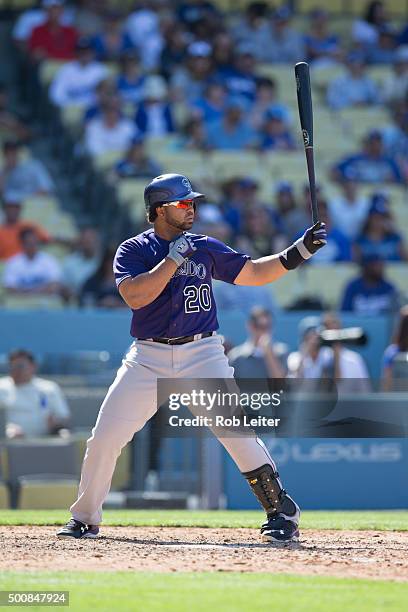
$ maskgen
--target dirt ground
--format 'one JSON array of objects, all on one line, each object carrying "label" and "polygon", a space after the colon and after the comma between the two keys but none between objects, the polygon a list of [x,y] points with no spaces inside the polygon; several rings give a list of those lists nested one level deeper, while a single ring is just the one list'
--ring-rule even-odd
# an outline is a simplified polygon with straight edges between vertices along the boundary
[{"label": "dirt ground", "polygon": [[168,572],[187,571],[227,571],[310,574],[408,581],[408,532],[344,531],[329,530],[325,531],[305,530],[301,535],[301,543],[275,547],[261,542],[258,531],[253,529],[239,529],[120,527],[104,527],[99,537],[94,540],[56,539],[54,527],[20,526],[0,526],[1,553],[0,558],[0,570],[122,570]]}]

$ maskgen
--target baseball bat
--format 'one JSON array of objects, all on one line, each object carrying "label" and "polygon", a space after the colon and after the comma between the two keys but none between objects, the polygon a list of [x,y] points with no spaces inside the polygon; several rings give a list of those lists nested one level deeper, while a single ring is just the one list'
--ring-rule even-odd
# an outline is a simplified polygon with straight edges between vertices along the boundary
[{"label": "baseball bat", "polygon": [[311,199],[312,220],[315,225],[319,220],[319,214],[317,202],[316,191],[313,136],[313,115],[311,89],[310,80],[309,65],[305,62],[300,62],[295,65],[295,73],[299,114],[305,150]]}]

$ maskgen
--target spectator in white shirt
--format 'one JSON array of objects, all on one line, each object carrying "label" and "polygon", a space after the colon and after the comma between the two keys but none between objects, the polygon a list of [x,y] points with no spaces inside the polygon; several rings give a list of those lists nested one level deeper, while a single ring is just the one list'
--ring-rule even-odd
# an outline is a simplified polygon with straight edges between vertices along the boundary
[{"label": "spectator in white shirt", "polygon": [[3,284],[10,294],[19,295],[35,296],[42,295],[61,295],[62,290],[61,281],[62,274],[60,266],[56,258],[49,254],[39,250],[39,241],[38,236],[35,230],[29,228],[23,230],[20,235],[20,239],[23,251],[7,260],[4,269]]},{"label": "spectator in white shirt", "polygon": [[52,82],[50,88],[50,98],[53,103],[60,107],[73,106],[86,107],[91,105],[95,100],[95,90],[100,81],[107,78],[109,72],[107,67],[103,64],[94,60],[94,53],[90,39],[80,39],[76,45],[77,59],[67,63],[59,69]]},{"label": "spectator in white shirt", "polygon": [[98,231],[92,227],[84,227],[81,231],[78,237],[75,251],[70,254],[64,259],[63,266],[63,274],[64,284],[74,293],[78,294],[83,285],[95,272],[100,262],[100,237]]},{"label": "spectator in white shirt", "polygon": [[341,194],[328,200],[328,206],[333,225],[352,241],[358,236],[363,225],[367,217],[370,204],[369,200],[358,193],[357,183],[351,180],[344,179],[340,184],[342,192]]},{"label": "spectator in white shirt", "polygon": [[126,23],[126,30],[132,42],[136,47],[140,55],[142,64],[144,69],[149,70],[155,69],[159,63],[160,57],[164,42],[160,29],[160,23],[158,14],[149,8],[141,8],[130,14]]},{"label": "spectator in white shirt", "polygon": [[370,105],[379,103],[379,93],[376,84],[366,72],[366,66],[362,54],[354,53],[349,56],[347,63],[347,72],[333,79],[329,84],[327,94],[327,100],[330,107],[336,110],[355,106]]},{"label": "spectator in white shirt", "polygon": [[28,436],[43,436],[58,433],[61,428],[66,429],[70,414],[68,406],[60,388],[56,383],[36,376],[36,364],[34,356],[30,351],[20,349],[9,353],[9,368],[10,376],[0,378],[0,408],[6,409],[6,434],[8,438],[20,438]]},{"label": "spectator in white shirt", "polygon": [[85,130],[85,150],[92,156],[97,156],[111,152],[123,152],[128,149],[133,138],[137,134],[137,129],[134,123],[130,120],[121,116],[120,107],[120,101],[118,97],[112,97],[105,104],[101,116],[89,121]]}]

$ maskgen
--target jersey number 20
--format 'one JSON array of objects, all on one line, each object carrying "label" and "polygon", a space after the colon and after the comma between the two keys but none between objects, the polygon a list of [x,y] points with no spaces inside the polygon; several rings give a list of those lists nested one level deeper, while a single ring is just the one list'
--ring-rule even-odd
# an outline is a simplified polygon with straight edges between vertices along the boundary
[{"label": "jersey number 20", "polygon": [[186,299],[184,305],[186,313],[195,313],[201,310],[208,311],[211,309],[211,295],[210,288],[208,284],[202,284],[199,286],[191,285],[185,286],[183,293]]}]

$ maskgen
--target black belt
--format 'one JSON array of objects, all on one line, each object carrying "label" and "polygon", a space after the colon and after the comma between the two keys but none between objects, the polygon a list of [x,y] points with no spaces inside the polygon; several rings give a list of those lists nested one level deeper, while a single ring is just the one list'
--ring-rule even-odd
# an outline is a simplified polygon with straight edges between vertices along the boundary
[{"label": "black belt", "polygon": [[138,341],[150,341],[164,344],[169,345],[180,345],[212,336],[216,334],[215,330],[214,332],[206,332],[193,335],[189,336],[185,336],[176,338],[137,338]]}]

